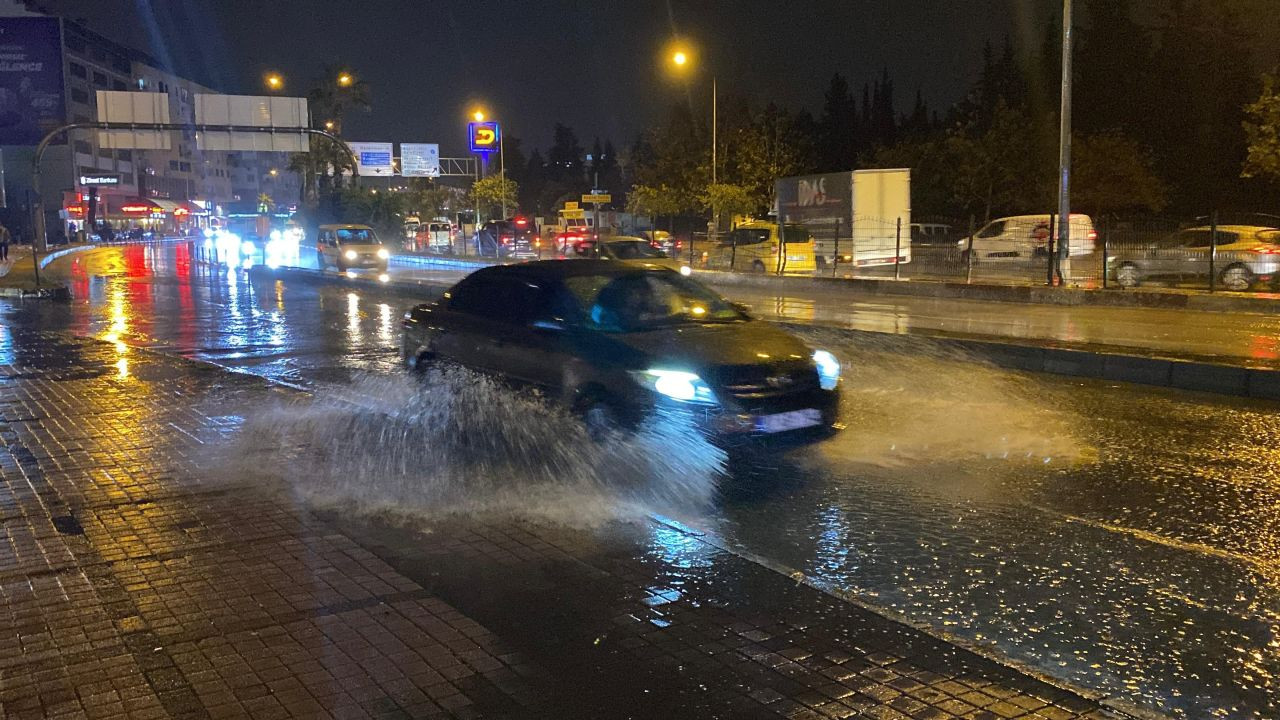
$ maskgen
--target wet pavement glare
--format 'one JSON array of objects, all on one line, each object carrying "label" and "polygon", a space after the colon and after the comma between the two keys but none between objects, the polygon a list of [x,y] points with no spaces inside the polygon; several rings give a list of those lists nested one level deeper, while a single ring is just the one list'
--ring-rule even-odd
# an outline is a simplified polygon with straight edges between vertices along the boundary
[{"label": "wet pavement glare", "polygon": [[[1187,717],[1271,717],[1280,701],[1280,417],[1275,404],[1150,388],[1006,372],[949,357],[924,339],[915,354],[891,353],[861,339],[854,345],[834,331],[815,329],[806,338],[838,353],[847,367],[843,401],[848,429],[825,444],[756,458],[719,479],[719,501],[650,508],[717,535],[729,546],[804,573],[833,592],[847,593],[977,644],[985,644],[1040,671],[1164,712]],[[42,306],[39,318],[48,327],[115,342],[126,372],[129,351],[144,347],[218,364],[348,399],[368,394],[370,377],[399,375],[399,316],[420,297],[390,288],[357,288],[342,282],[287,281],[238,271],[210,271],[182,244],[99,250],[76,257],[71,274],[73,304]],[[22,364],[1,335],[0,360]],[[655,445],[678,455],[684,446],[670,438]],[[527,441],[554,443],[558,433],[532,434]]]}]

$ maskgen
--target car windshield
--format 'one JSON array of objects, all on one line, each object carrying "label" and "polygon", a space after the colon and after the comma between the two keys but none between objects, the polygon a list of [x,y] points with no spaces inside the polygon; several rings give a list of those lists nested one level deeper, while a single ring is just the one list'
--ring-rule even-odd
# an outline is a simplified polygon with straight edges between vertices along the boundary
[{"label": "car windshield", "polygon": [[666,258],[665,254],[647,243],[639,241],[608,242],[606,246],[611,254],[619,259]]},{"label": "car windshield", "polygon": [[337,239],[340,244],[381,244],[373,230],[368,228],[340,228],[336,230]]},{"label": "car windshield", "polygon": [[589,326],[607,332],[634,332],[690,323],[732,322],[742,320],[746,317],[728,302],[709,289],[694,281],[671,272],[648,272],[622,275],[586,275],[567,278],[564,283],[583,309]]}]

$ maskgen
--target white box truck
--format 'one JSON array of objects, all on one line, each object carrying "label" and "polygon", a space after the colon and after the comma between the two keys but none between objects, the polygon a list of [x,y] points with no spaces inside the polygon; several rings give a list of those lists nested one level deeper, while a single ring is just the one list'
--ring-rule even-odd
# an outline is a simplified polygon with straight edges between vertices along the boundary
[{"label": "white box truck", "polygon": [[909,263],[911,259],[910,229],[911,225],[910,169],[872,169],[785,178],[777,180],[778,210],[785,222],[803,224],[814,237],[819,268],[834,261],[862,267]]}]

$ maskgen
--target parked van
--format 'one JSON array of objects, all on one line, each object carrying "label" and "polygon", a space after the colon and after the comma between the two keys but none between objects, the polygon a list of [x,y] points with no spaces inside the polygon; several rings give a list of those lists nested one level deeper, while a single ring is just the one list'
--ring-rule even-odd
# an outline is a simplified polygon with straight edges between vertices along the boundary
[{"label": "parked van", "polygon": [[[1045,214],[1003,217],[990,222],[975,233],[972,239],[973,260],[978,263],[997,262],[1015,262],[1048,257],[1051,226],[1051,215]],[[1088,215],[1072,214],[1070,220],[1069,254],[1073,257],[1090,255],[1094,252],[1097,235],[1093,222]],[[970,247],[968,237],[959,240],[959,246],[963,253],[967,253]]]},{"label": "parked van", "polygon": [[350,224],[319,225],[317,236],[317,256],[318,266],[322,270],[331,265],[343,272],[350,268],[373,268],[385,274],[391,253],[382,243],[372,228],[366,225]]},{"label": "parked van", "polygon": [[704,267],[715,269],[773,273],[780,269],[786,274],[813,274],[816,269],[814,241],[812,235],[803,225],[785,224],[785,242],[779,243],[777,223],[758,221],[741,225],[720,239],[719,243],[703,254],[702,263]]}]

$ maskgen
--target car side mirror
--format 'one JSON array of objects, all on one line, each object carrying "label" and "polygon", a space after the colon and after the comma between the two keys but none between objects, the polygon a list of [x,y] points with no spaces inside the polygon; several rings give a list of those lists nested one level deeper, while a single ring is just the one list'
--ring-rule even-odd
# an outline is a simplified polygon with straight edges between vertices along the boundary
[{"label": "car side mirror", "polygon": [[731,302],[730,305],[736,310],[744,314],[749,314],[751,310],[751,306],[747,304],[739,302]]}]

